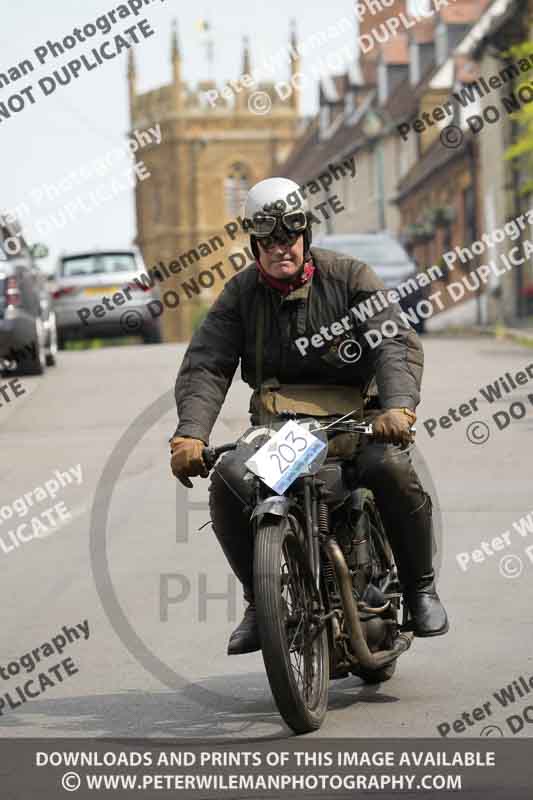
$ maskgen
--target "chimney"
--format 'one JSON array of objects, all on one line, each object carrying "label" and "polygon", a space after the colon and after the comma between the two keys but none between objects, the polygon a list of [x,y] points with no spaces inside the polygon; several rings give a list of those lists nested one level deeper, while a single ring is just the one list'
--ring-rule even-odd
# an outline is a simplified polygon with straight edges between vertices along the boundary
[{"label": "chimney", "polygon": [[411,85],[415,86],[420,82],[427,71],[435,62],[435,22],[432,17],[431,19],[422,20],[408,32],[409,62],[409,80]]},{"label": "chimney", "polygon": [[[379,59],[379,43],[389,38],[394,38],[384,23],[392,17],[397,17],[402,13],[406,16],[406,0],[394,0],[386,6],[379,0],[359,0],[356,4],[356,15],[359,21],[359,37],[367,37],[362,42],[370,44],[370,49],[366,52],[361,52],[361,59],[375,61]],[[376,36],[372,33],[376,28]]]},{"label": "chimney", "polygon": [[171,48],[171,58],[173,82],[172,82],[175,110],[176,110],[181,106],[182,98],[181,65],[181,55],[179,46],[177,20],[174,19],[172,25]]},{"label": "chimney", "polygon": [[290,25],[290,32],[289,41],[291,57],[290,74],[291,72],[291,83],[293,90],[290,100],[291,106],[297,114],[300,110],[300,104],[301,92],[300,83],[295,76],[300,76],[301,72],[301,59],[298,48],[298,42],[296,24],[296,20],[292,18]]},{"label": "chimney", "polygon": [[380,47],[379,52],[377,71],[378,101],[380,105],[385,103],[399,84],[409,76],[409,64],[408,41],[406,33],[398,34]]},{"label": "chimney", "polygon": [[129,101],[130,117],[132,125],[134,124],[135,108],[137,93],[137,78],[134,54],[134,49],[130,48],[128,51],[128,71],[127,69]]},{"label": "chimney", "polygon": [[439,66],[444,63],[473,25],[481,16],[491,0],[459,0],[455,4],[439,9],[435,33],[436,55],[436,62]]}]

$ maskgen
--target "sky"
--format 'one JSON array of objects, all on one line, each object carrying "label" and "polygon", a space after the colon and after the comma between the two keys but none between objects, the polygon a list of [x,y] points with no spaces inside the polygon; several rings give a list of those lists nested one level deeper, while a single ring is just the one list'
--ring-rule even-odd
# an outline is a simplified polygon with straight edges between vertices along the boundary
[{"label": "sky", "polygon": [[[59,0],[45,4],[37,0],[19,0],[3,7],[0,34],[0,74],[29,58],[36,70],[0,90],[0,104],[31,84],[35,103],[26,99],[24,108],[7,119],[0,118],[0,163],[2,172],[0,208],[2,212],[18,209],[26,238],[30,243],[43,242],[50,248],[50,257],[39,264],[47,271],[52,271],[60,252],[73,252],[96,247],[123,247],[131,245],[135,232],[133,191],[121,176],[124,189],[108,200],[89,201],[89,196],[108,194],[109,184],[128,169],[128,162],[116,149],[126,147],[129,122],[125,52],[90,71],[82,70],[78,78],[45,97],[37,82],[74,58],[145,18],[156,34],[134,46],[140,92],[171,82],[170,46],[172,20],[177,18],[185,81],[193,85],[209,76],[204,34],[200,30],[201,19],[210,21],[214,46],[214,76],[219,84],[238,78],[242,65],[242,36],[250,36],[252,68],[287,44],[290,19],[295,17],[300,41],[345,19],[354,20],[354,30],[347,29],[327,47],[315,49],[303,58],[302,71],[308,74],[335,49],[345,54],[355,48],[356,32],[353,4],[350,0],[329,0],[327,6],[294,0],[291,4],[278,0],[259,4],[236,0],[225,3],[206,0],[186,4],[173,0],[154,0],[135,17],[121,18],[108,34],[100,33],[57,58],[47,54],[45,63],[40,66],[34,49],[46,46],[47,41],[61,41],[77,27],[81,28],[122,4],[113,0]],[[312,77],[303,92],[303,113],[310,116],[317,108],[317,80]],[[108,157],[107,173],[95,174],[94,163]],[[58,211],[71,203],[71,217],[64,225]],[[274,79],[283,81],[288,73],[288,65]],[[75,169],[77,178],[60,182]]]}]

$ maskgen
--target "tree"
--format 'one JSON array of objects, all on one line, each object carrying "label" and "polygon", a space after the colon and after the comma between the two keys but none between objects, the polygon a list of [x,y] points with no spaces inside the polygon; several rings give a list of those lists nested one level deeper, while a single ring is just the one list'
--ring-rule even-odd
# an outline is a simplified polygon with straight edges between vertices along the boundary
[{"label": "tree", "polygon": [[[521,109],[511,115],[511,119],[517,123],[519,127],[518,137],[513,145],[508,148],[505,154],[505,159],[514,162],[514,168],[520,171],[520,195],[527,195],[533,192],[533,102],[527,102]],[[527,59],[532,66],[530,70],[522,73],[518,84],[515,89],[514,95],[524,86],[531,91],[533,83],[533,41],[527,41],[511,47],[508,53],[515,63],[521,59]]]}]

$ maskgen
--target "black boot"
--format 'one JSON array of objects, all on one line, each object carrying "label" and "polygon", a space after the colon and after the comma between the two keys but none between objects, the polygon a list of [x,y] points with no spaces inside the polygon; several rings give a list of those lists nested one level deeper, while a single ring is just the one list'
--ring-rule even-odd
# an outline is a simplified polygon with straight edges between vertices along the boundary
[{"label": "black boot", "polygon": [[[255,605],[252,600],[245,611],[242,621],[232,633],[229,640],[227,653],[230,655],[250,653],[261,649],[257,624],[256,611]],[[246,592],[245,593],[245,599],[247,599]]]},{"label": "black boot", "polygon": [[228,644],[228,655],[250,653],[260,649],[259,637],[256,619],[256,611],[253,598],[253,542],[249,526],[249,518],[243,512],[243,505],[228,488],[218,473],[213,471],[210,487],[209,502],[214,531],[230,567],[243,586],[245,601],[249,604],[245,612],[243,619],[231,635]]},{"label": "black boot", "polygon": [[403,536],[399,549],[399,571],[404,590],[404,599],[412,618],[412,629],[416,636],[425,637],[443,635],[448,631],[449,625],[446,612],[441,603],[435,587],[435,578],[432,562],[433,532],[431,496],[426,494],[424,503],[407,517],[405,522],[408,527]]},{"label": "black boot", "polygon": [[434,573],[432,569],[430,573],[418,577],[414,583],[408,586],[404,592],[404,597],[412,617],[414,635],[421,637],[444,635],[449,629],[449,624],[446,612],[435,589]]},{"label": "black boot", "polygon": [[[426,637],[446,634],[449,628],[448,617],[435,588],[435,577],[432,565],[433,532],[432,517],[432,505],[430,496],[426,492],[424,502],[415,511],[388,519],[385,525],[388,537],[393,550],[405,601],[411,617],[410,626],[416,636]],[[384,513],[384,520],[388,515]]]}]

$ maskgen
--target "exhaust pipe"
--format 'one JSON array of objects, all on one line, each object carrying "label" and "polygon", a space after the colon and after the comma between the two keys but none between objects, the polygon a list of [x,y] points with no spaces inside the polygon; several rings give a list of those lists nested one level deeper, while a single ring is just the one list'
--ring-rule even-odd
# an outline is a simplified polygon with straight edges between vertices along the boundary
[{"label": "exhaust pipe", "polygon": [[381,669],[394,661],[409,648],[412,642],[413,634],[403,632],[399,634],[392,649],[373,652],[368,648],[358,610],[352,591],[352,581],[350,573],[340,546],[333,537],[329,537],[324,546],[333,565],[339,586],[345,617],[345,623],[349,634],[350,642],[358,662],[362,666],[369,669]]}]

